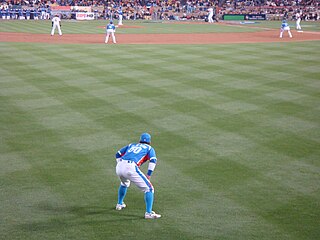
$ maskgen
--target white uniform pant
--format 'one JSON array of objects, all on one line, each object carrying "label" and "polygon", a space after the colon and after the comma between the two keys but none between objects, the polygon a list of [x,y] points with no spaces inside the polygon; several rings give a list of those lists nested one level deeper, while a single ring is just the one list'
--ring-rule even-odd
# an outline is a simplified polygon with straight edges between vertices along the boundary
[{"label": "white uniform pant", "polygon": [[51,34],[51,35],[55,35],[54,34],[56,27],[58,30],[59,35],[62,35],[61,28],[60,29],[60,25],[61,24],[57,23],[54,22],[52,27]]},{"label": "white uniform pant", "polygon": [[122,21],[123,19],[123,15],[119,15],[119,20],[118,25],[123,25]]},{"label": "white uniform pant", "polygon": [[285,31],[288,31],[289,37],[292,38],[292,33],[291,35],[290,27],[283,27],[285,28],[281,28],[280,33],[280,38],[284,37],[283,36],[283,32]]},{"label": "white uniform pant", "polygon": [[106,34],[105,43],[109,43],[108,42],[110,35],[111,34],[113,42],[114,43],[116,43],[116,38],[115,37],[114,30],[112,29],[108,29]]},{"label": "white uniform pant", "polygon": [[208,21],[209,23],[213,23],[214,22],[213,19],[213,13],[210,13],[208,16]]},{"label": "white uniform pant", "polygon": [[300,26],[301,19],[299,19],[301,18],[297,19],[296,24],[296,28],[297,30],[301,30],[301,24]]},{"label": "white uniform pant", "polygon": [[46,12],[41,12],[41,14],[40,19],[45,20],[46,16]]},{"label": "white uniform pant", "polygon": [[148,192],[154,192],[154,189],[151,183],[144,174],[135,163],[134,161],[123,160],[119,160],[116,167],[116,173],[120,179],[122,187],[123,186],[129,187],[131,182],[135,184],[139,189],[145,193]]}]

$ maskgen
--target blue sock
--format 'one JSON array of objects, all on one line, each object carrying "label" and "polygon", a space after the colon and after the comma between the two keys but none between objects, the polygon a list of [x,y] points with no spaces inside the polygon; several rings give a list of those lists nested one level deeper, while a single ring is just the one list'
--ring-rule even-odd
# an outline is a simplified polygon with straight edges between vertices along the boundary
[{"label": "blue sock", "polygon": [[154,194],[153,192],[146,192],[144,198],[146,205],[146,212],[151,213],[152,211],[153,204]]},{"label": "blue sock", "polygon": [[120,185],[118,192],[118,204],[123,204],[123,201],[126,195],[127,191],[127,187]]}]

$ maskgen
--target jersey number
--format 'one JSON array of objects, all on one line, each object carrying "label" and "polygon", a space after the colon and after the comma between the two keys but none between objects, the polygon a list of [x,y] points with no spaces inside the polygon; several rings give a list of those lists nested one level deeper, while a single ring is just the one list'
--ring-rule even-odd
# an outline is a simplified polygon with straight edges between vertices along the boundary
[{"label": "jersey number", "polygon": [[139,146],[135,146],[131,147],[128,151],[128,152],[132,152],[136,154],[137,154],[143,149]]}]

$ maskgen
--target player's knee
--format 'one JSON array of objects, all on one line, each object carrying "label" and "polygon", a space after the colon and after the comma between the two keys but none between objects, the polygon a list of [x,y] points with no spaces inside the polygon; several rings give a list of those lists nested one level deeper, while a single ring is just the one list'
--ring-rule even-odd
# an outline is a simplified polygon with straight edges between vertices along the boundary
[{"label": "player's knee", "polygon": [[143,190],[144,193],[150,192],[154,193],[154,188],[152,187],[145,187]]},{"label": "player's knee", "polygon": [[122,185],[120,186],[128,187],[126,188],[130,187],[130,181],[127,181],[119,183]]}]

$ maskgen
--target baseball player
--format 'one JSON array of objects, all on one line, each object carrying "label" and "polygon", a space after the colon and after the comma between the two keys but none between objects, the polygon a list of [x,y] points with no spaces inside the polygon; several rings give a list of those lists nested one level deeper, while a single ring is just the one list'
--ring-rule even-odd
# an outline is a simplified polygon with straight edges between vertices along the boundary
[{"label": "baseball player", "polygon": [[298,32],[302,32],[301,29],[301,24],[300,26],[301,18],[301,12],[297,11],[295,15],[296,21],[296,29]]},{"label": "baseball player", "polygon": [[106,35],[105,42],[107,45],[109,38],[110,34],[111,34],[114,45],[116,43],[115,32],[115,25],[114,25],[112,20],[111,19],[108,25],[107,23],[106,30]]},{"label": "baseball player", "polygon": [[280,34],[280,38],[281,38],[283,37],[283,33],[284,31],[288,31],[289,37],[292,38],[292,36],[289,25],[288,24],[286,21],[287,20],[283,20],[281,25]]},{"label": "baseball player", "polygon": [[118,10],[117,13],[118,11],[118,16],[119,20],[118,25],[123,25],[122,21],[123,19],[123,12],[121,7],[120,6]]},{"label": "baseball player", "polygon": [[23,20],[24,18],[23,11],[24,10],[20,9],[18,10],[19,20]]},{"label": "baseball player", "polygon": [[211,6],[208,10],[209,14],[208,15],[208,21],[209,23],[213,23],[214,22],[213,19],[213,11],[214,11],[212,7]]},{"label": "baseball player", "polygon": [[[127,189],[132,181],[140,190],[144,192],[144,198],[146,206],[145,219],[156,219],[162,216],[152,211],[154,195],[154,188],[150,182],[150,178],[155,168],[157,161],[156,154],[154,149],[151,145],[151,136],[147,133],[141,134],[139,143],[132,143],[120,149],[115,155],[117,163],[116,169],[116,173],[120,179],[120,186],[118,192],[118,202],[116,206],[116,210],[121,210],[127,206],[123,201],[127,193]],[[149,160],[148,171],[146,175],[141,171],[139,167]]]},{"label": "baseball player", "polygon": [[26,12],[26,19],[29,20],[30,20],[30,17],[31,13],[30,9],[27,9]]},{"label": "baseball player", "polygon": [[39,19],[38,15],[39,15],[38,9],[36,7],[34,10],[34,15],[33,16],[34,20],[38,20]]},{"label": "baseball player", "polygon": [[41,8],[41,13],[40,18],[41,20],[45,20],[46,18],[46,9],[43,5]]},{"label": "baseball player", "polygon": [[55,16],[55,17],[52,18],[52,25],[51,36],[53,36],[56,28],[58,29],[58,32],[60,36],[62,35],[61,26],[61,20],[58,15],[57,13]]},{"label": "baseball player", "polygon": [[2,19],[6,19],[6,11],[4,8],[2,9],[1,10]]}]

